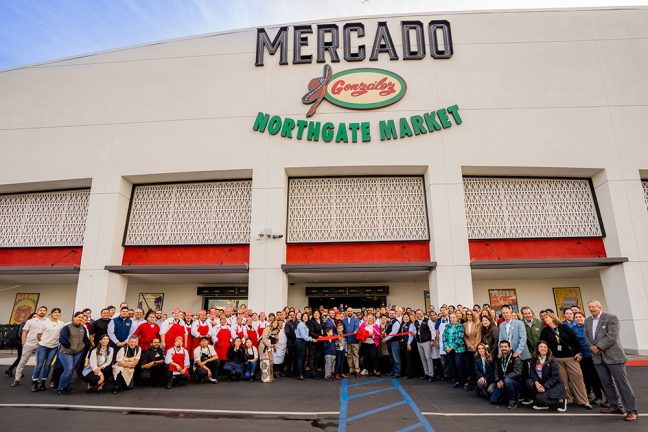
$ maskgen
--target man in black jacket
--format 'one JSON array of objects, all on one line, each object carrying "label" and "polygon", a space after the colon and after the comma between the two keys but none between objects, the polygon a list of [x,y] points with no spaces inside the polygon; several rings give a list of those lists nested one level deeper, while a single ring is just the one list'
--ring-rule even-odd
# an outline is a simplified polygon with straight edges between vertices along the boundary
[{"label": "man in black jacket", "polygon": [[496,387],[490,398],[491,404],[501,404],[508,401],[507,409],[515,409],[517,406],[518,396],[521,386],[521,382],[523,370],[523,363],[518,356],[512,356],[510,342],[503,340],[499,343],[500,349],[501,357],[497,359],[495,371]]},{"label": "man in black jacket", "polygon": [[295,370],[296,352],[295,344],[296,334],[296,328],[298,324],[295,318],[295,312],[291,310],[288,315],[288,318],[285,323],[284,330],[287,340],[286,351],[284,365],[284,376],[291,376]]},{"label": "man in black jacket", "polygon": [[434,368],[432,354],[432,350],[435,342],[433,336],[435,333],[433,328],[434,324],[430,322],[428,318],[424,316],[423,311],[419,308],[416,312],[416,320],[413,322],[416,329],[415,339],[417,343],[417,347],[422,363],[424,371],[424,375],[421,379],[426,379],[431,383],[434,379]]},{"label": "man in black jacket", "polygon": [[142,352],[138,368],[140,372],[139,376],[141,383],[151,385],[154,387],[158,387],[164,384],[167,378],[167,371],[168,367],[165,364],[165,356],[163,351],[160,347],[161,342],[160,338],[157,337],[152,340],[151,345],[149,350]]}]

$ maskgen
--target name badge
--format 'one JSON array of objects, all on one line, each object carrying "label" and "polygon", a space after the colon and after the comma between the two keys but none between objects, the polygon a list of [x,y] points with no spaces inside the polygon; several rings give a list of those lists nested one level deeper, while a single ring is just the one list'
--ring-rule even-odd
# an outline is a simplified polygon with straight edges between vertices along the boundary
[{"label": "name badge", "polygon": [[560,352],[562,351],[562,347],[561,345],[557,345],[557,351]]}]

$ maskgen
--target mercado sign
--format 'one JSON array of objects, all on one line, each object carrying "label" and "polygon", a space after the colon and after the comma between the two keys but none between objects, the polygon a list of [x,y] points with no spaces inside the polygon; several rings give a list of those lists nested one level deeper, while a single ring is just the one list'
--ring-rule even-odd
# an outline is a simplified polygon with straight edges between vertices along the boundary
[{"label": "mercado sign", "polygon": [[[380,120],[375,131],[370,122],[323,122],[297,119],[259,112],[253,124],[253,131],[299,140],[344,143],[370,142],[372,138],[372,129],[379,134],[381,141],[400,139],[433,133],[463,123],[457,104],[396,120]],[[407,84],[401,76],[388,70],[373,68],[360,68],[343,70],[335,73],[329,64],[324,64],[322,77],[312,78],[307,85],[308,91],[301,99],[302,103],[310,106],[305,118],[311,118],[324,100],[342,108],[357,110],[370,110],[384,108],[400,101],[406,94]],[[401,21],[403,60],[420,60],[426,56],[426,49],[423,24],[418,21]],[[257,41],[256,66],[264,66],[264,50],[272,55],[280,51],[280,65],[287,64],[287,27],[281,27],[272,42],[264,29],[257,29]],[[432,58],[449,59],[453,53],[450,23],[446,21],[429,21],[430,50]],[[333,64],[340,61],[337,51],[339,44],[338,25],[317,25],[317,62],[325,62],[327,52]],[[391,61],[399,59],[386,22],[379,22],[369,60],[378,60],[378,54],[387,53]],[[349,62],[365,60],[366,54],[365,45],[358,45],[356,51],[351,52],[351,34],[355,33],[356,37],[364,37],[364,25],[360,23],[344,24],[344,59]],[[302,46],[308,45],[308,34],[312,33],[312,26],[294,26],[293,64],[312,63],[313,56],[300,53]],[[416,40],[416,49],[411,43],[412,31]]]}]

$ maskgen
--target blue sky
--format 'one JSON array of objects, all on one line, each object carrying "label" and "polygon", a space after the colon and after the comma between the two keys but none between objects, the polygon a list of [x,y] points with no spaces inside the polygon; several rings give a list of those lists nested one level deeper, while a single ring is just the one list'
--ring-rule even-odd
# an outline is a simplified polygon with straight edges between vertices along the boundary
[{"label": "blue sky", "polygon": [[451,1],[423,0],[168,0],[0,0],[0,70],[87,53],[174,38],[233,29],[338,17],[400,13],[462,10],[528,8],[572,6],[603,6],[648,4],[648,0],[458,0]]}]

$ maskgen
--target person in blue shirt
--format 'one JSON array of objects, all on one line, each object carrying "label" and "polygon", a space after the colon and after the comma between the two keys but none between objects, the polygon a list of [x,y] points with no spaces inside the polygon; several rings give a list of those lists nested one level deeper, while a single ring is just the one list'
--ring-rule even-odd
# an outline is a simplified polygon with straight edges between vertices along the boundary
[{"label": "person in blue shirt", "polygon": [[359,330],[360,322],[354,315],[353,308],[347,307],[346,316],[342,321],[344,328],[344,334],[350,334],[346,337],[347,345],[347,359],[349,367],[349,374],[355,374],[356,378],[360,376],[359,359],[359,349],[360,345],[354,334]]},{"label": "person in blue shirt", "polygon": [[297,374],[299,381],[304,379],[303,372],[305,355],[306,351],[306,343],[314,341],[309,334],[309,329],[307,325],[309,318],[308,313],[304,312],[301,317],[301,320],[297,326],[295,343],[297,362]]},{"label": "person in blue shirt", "polygon": [[570,309],[566,309],[563,314],[565,318],[565,320],[563,320],[563,323],[573,329],[573,328],[576,324],[576,322],[574,318],[574,312]]}]

